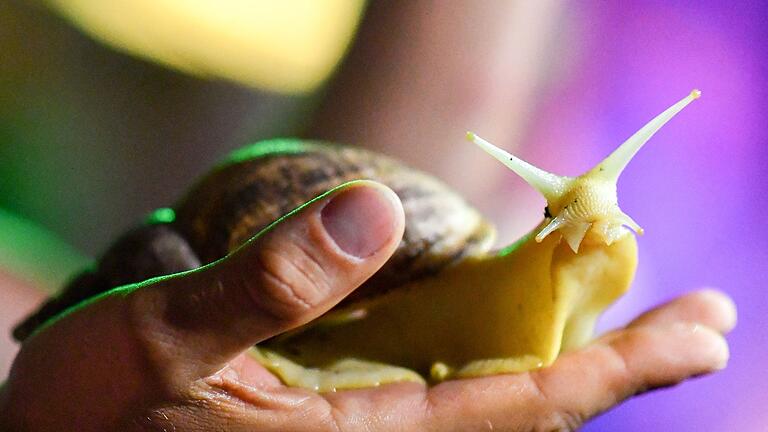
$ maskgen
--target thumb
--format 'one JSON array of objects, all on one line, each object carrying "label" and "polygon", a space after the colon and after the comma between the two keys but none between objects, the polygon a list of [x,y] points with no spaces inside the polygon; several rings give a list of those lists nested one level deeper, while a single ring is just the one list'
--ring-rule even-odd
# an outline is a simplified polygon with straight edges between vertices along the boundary
[{"label": "thumb", "polygon": [[196,359],[206,369],[196,373],[210,373],[256,343],[308,322],[326,312],[378,270],[389,258],[400,242],[404,228],[403,208],[396,194],[384,185],[370,181],[357,181],[343,185],[308,203],[266,229],[228,257],[195,271],[151,282],[129,294],[130,315],[145,342],[158,348],[150,351],[163,357],[155,360],[188,362]]}]

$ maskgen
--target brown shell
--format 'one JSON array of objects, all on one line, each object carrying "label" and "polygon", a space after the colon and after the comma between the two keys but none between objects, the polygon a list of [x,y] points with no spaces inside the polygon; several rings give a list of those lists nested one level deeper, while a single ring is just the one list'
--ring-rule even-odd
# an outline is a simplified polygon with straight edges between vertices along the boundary
[{"label": "brown shell", "polygon": [[403,240],[392,257],[379,272],[344,301],[344,305],[363,298],[368,299],[411,280],[437,272],[443,267],[465,256],[487,252],[494,239],[494,228],[462,199],[437,180],[384,156],[357,148],[296,140],[283,139],[261,142],[236,152],[224,163],[199,182],[176,207],[175,228],[188,242],[203,264],[217,260],[237,248],[271,223],[298,206],[340,184],[357,179],[371,179],[387,185],[397,193],[403,204],[406,221]]}]

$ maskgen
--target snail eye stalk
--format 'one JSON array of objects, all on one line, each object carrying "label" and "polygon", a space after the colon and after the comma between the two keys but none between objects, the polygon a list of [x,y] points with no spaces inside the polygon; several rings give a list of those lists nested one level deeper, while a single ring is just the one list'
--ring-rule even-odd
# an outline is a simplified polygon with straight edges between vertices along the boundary
[{"label": "snail eye stalk", "polygon": [[585,175],[592,175],[615,183],[620,175],[633,157],[654,134],[673,117],[694,100],[701,96],[701,90],[693,89],[690,94],[664,111],[649,122],[623,143],[612,153],[594,168]]},{"label": "snail eye stalk", "polygon": [[490,155],[501,162],[517,174],[538,191],[549,201],[561,195],[572,179],[566,177],[553,174],[534,166],[499,148],[487,141],[472,132],[467,132],[466,136],[468,140],[477,145]]}]

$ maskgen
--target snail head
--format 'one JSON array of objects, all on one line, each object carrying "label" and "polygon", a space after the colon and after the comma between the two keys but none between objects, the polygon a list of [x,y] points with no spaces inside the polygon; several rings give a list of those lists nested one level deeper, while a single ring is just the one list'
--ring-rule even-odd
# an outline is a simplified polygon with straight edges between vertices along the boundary
[{"label": "snail head", "polygon": [[512,170],[543,195],[547,202],[544,225],[535,238],[537,242],[556,232],[564,238],[572,250],[577,253],[582,242],[586,239],[609,245],[632,232],[642,234],[643,230],[634,220],[620,209],[618,204],[616,183],[620,175],[629,162],[646,142],[670,119],[701,94],[700,90],[693,90],[689,95],[673,105],[653,119],[623,143],[612,153],[593,168],[578,177],[559,176],[536,167],[497,147],[471,132],[467,132],[467,139],[478,146]]}]

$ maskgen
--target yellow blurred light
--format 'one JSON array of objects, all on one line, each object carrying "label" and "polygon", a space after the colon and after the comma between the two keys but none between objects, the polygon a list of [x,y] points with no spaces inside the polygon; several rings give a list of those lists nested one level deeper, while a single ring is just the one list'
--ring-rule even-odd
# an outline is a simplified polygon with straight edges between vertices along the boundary
[{"label": "yellow blurred light", "polygon": [[308,92],[316,88],[332,71],[344,52],[354,32],[364,5],[364,0],[46,0],[50,5],[81,28],[98,39],[125,51],[196,75],[225,78],[249,86],[290,93]]}]

